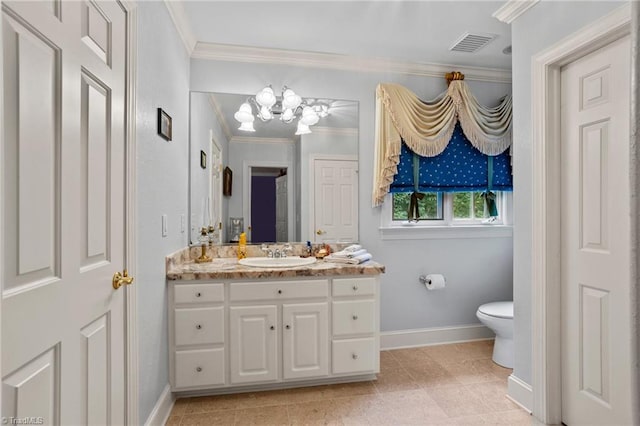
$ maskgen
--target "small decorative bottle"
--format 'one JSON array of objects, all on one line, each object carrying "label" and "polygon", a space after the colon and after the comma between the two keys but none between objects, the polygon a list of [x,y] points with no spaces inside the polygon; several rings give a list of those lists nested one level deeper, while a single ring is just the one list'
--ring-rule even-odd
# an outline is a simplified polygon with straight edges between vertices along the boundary
[{"label": "small decorative bottle", "polygon": [[245,234],[244,232],[240,234],[239,239],[237,251],[237,257],[238,259],[242,259],[246,258],[246,249],[247,251],[246,244],[246,232]]}]

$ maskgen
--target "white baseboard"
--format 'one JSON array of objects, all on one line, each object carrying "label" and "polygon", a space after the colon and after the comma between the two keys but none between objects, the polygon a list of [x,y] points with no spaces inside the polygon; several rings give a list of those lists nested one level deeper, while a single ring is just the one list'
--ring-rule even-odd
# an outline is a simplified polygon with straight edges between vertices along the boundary
[{"label": "white baseboard", "polygon": [[533,397],[532,387],[528,384],[512,374],[508,379],[508,388],[507,397],[531,414],[532,413]]},{"label": "white baseboard", "polygon": [[382,350],[406,348],[461,342],[490,339],[495,337],[494,333],[489,329],[482,325],[479,324],[475,325],[469,325],[421,329],[404,330],[387,332],[381,332],[380,337],[380,345]]},{"label": "white baseboard", "polygon": [[168,419],[174,404],[175,399],[170,389],[170,385],[167,384],[160,396],[148,418],[144,425],[147,426],[163,426]]}]

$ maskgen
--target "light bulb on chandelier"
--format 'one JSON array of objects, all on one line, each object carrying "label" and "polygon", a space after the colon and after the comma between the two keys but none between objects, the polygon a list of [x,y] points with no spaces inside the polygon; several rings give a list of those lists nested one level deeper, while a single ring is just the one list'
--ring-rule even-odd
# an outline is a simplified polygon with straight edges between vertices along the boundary
[{"label": "light bulb on chandelier", "polygon": [[291,89],[285,86],[280,97],[276,96],[270,84],[264,88],[253,97],[249,98],[246,102],[241,105],[238,111],[234,114],[234,118],[241,123],[239,130],[254,132],[253,123],[255,118],[252,107],[256,108],[256,115],[261,121],[266,122],[271,121],[275,116],[279,116],[279,120],[287,124],[292,122],[299,117],[295,134],[299,135],[311,133],[310,127],[318,123],[319,119],[329,115],[329,107],[325,104],[313,104],[313,98],[309,101],[302,98]]}]

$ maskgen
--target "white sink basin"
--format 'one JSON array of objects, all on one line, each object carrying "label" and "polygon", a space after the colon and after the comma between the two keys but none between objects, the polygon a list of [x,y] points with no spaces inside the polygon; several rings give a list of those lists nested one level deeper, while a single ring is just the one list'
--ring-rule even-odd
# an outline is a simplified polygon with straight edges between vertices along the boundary
[{"label": "white sink basin", "polygon": [[312,264],[316,262],[316,258],[314,257],[303,258],[295,256],[282,258],[255,257],[251,257],[239,260],[238,263],[245,266],[268,268],[282,268],[302,266]]}]

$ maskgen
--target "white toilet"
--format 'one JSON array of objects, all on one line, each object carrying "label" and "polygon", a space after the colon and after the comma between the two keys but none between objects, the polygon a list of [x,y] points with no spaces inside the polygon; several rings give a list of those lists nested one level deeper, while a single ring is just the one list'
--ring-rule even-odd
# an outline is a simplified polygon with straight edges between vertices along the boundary
[{"label": "white toilet", "polygon": [[476,313],[477,318],[486,326],[496,333],[493,352],[493,361],[502,366],[508,368],[513,368],[514,359],[513,338],[513,327],[513,301],[504,301],[488,303],[480,306]]}]

